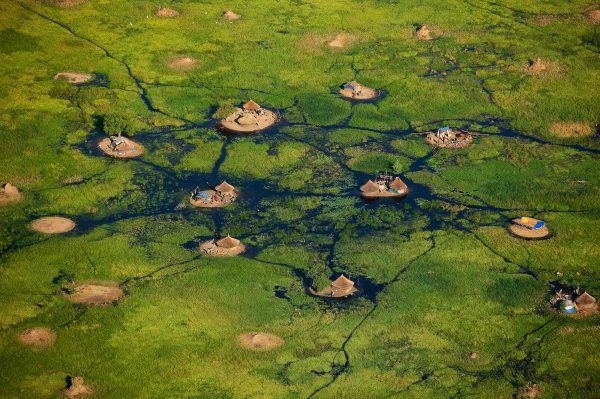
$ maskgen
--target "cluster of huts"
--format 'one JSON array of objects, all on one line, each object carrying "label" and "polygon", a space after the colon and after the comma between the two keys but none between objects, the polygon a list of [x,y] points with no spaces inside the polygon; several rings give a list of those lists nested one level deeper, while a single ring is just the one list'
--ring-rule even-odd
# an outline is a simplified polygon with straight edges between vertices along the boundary
[{"label": "cluster of huts", "polygon": [[208,207],[212,208],[217,207],[223,207],[235,202],[240,192],[233,186],[225,181],[220,184],[207,190],[202,190],[197,186],[191,193],[189,201],[193,206],[202,207]]},{"label": "cluster of huts", "polygon": [[360,187],[361,196],[366,199],[375,199],[387,197],[396,198],[405,196],[408,192],[408,187],[398,176],[394,177],[386,174],[379,174],[375,180],[370,179]]},{"label": "cluster of huts", "polygon": [[471,144],[473,140],[472,134],[466,131],[453,129],[449,127],[441,127],[436,132],[428,133],[425,141],[430,145],[440,148],[462,148]]},{"label": "cluster of huts", "polygon": [[560,309],[563,313],[572,315],[577,314],[584,315],[598,312],[598,304],[596,298],[584,291],[581,295],[578,288],[572,294],[565,293],[561,290],[555,293],[550,302],[553,307]]}]

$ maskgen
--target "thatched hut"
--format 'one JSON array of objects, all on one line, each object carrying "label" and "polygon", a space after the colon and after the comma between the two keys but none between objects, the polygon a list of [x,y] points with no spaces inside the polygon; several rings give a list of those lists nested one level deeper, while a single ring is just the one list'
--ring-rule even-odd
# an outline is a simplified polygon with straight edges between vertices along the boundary
[{"label": "thatched hut", "polygon": [[192,191],[189,201],[193,206],[209,208],[224,207],[236,201],[239,191],[233,186],[225,181],[223,182],[212,189],[206,190],[202,190],[198,187]]},{"label": "thatched hut", "polygon": [[355,283],[351,280],[346,277],[342,274],[327,287],[322,290],[317,292],[311,289],[309,290],[311,294],[319,297],[328,298],[346,298],[356,293],[358,290],[354,285]]},{"label": "thatched hut", "polygon": [[339,92],[343,97],[354,100],[371,100],[376,98],[380,96],[380,91],[370,88],[359,83],[355,81],[351,81],[346,83],[341,86]]},{"label": "thatched hut", "polygon": [[527,217],[520,217],[512,220],[512,224],[510,224],[508,228],[511,233],[519,237],[529,239],[537,239],[546,237],[550,234],[549,230],[544,221],[533,218]]},{"label": "thatched hut", "polygon": [[237,108],[233,113],[219,122],[218,127],[226,131],[241,133],[251,133],[266,129],[278,121],[278,117],[276,113],[261,106],[253,100],[250,100],[241,106],[241,108]]},{"label": "thatched hut", "polygon": [[245,251],[245,247],[239,240],[227,235],[227,236],[218,240],[214,239],[201,243],[199,248],[202,253],[207,256],[235,256],[240,254]]},{"label": "thatched hut", "polygon": [[360,187],[361,196],[366,199],[375,199],[384,197],[397,198],[405,196],[408,192],[408,186],[397,176],[393,178],[386,174],[382,174],[374,181],[369,179],[367,182]]},{"label": "thatched hut", "polygon": [[586,291],[575,299],[575,303],[576,303],[579,310],[588,311],[596,311],[598,310],[598,306],[596,298],[595,298],[588,293]]}]

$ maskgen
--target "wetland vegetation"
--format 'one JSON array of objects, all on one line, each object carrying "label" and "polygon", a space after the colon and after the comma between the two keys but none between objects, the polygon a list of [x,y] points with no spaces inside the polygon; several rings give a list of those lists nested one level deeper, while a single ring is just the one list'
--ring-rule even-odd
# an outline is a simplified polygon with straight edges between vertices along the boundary
[{"label": "wetland vegetation", "polygon": [[[554,286],[579,287],[600,298],[600,141],[600,86],[598,5],[587,0],[531,2],[509,0],[391,1],[366,0],[217,2],[192,0],[164,1],[7,0],[0,3],[0,183],[11,182],[22,194],[18,201],[0,203],[0,398],[56,398],[71,380],[97,398],[442,398],[597,398],[600,391],[600,315],[573,319],[549,307]],[[255,134],[224,134],[214,126],[249,99],[279,113],[276,125]],[[359,186],[385,170],[401,177],[410,190],[403,200],[362,201]],[[197,186],[226,180],[240,191],[236,201],[223,208],[201,209],[189,205],[190,192]],[[425,134],[445,125],[475,134],[470,147],[434,150],[425,143]],[[130,159],[112,159],[98,150],[98,141],[120,131],[142,145],[145,153]],[[519,215],[543,219],[552,233],[545,240],[527,241],[510,235],[507,225]],[[307,289],[326,287],[342,273],[353,280],[360,293],[340,302],[312,297]],[[233,257],[205,257],[198,244],[227,234],[240,240],[246,251]],[[353,102],[338,95],[340,84],[354,80],[381,91],[377,100]],[[74,222],[61,234],[44,234],[30,228],[33,221],[55,215]],[[53,77],[62,72],[86,74],[92,79],[76,83]],[[429,38],[422,40],[415,31],[426,23]],[[72,299],[87,294],[87,302]]]}]

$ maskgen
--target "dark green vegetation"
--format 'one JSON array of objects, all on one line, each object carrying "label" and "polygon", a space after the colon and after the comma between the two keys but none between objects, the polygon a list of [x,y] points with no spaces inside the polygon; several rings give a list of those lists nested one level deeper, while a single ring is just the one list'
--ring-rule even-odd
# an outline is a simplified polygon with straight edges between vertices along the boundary
[{"label": "dark green vegetation", "polygon": [[[557,122],[582,122],[597,129],[600,111],[597,29],[582,15],[592,3],[577,1],[520,2],[515,0],[417,1],[210,2],[94,1],[71,8],[54,8],[51,1],[0,1],[0,127],[0,181],[10,181],[24,191],[24,202],[0,208],[0,398],[55,398],[69,375],[82,375],[100,398],[508,398],[536,382],[543,398],[597,398],[600,391],[600,318],[570,319],[547,309],[551,282],[561,270],[563,285],[582,287],[600,298],[600,144],[597,137],[553,136],[551,126]],[[248,137],[226,137],[213,130],[214,120],[249,97],[281,113],[285,122],[274,129]],[[74,280],[118,280],[127,294],[116,306],[86,308],[68,302],[60,295],[60,284]],[[381,168],[400,173],[412,190],[405,201],[365,203],[357,197],[357,187]],[[227,179],[243,194],[232,207],[208,211],[182,206],[195,185]],[[147,149],[142,158],[125,161],[100,157],[93,149],[108,121],[109,131],[126,130]],[[418,134],[445,124],[483,133],[470,148],[432,153]],[[309,283],[320,289],[342,271],[360,283],[365,293],[346,302],[327,303],[305,295]],[[201,258],[196,246],[216,233],[238,236],[250,249],[242,258]],[[554,237],[536,242],[511,238],[504,228],[510,219],[524,214],[547,220]],[[354,105],[333,94],[338,84],[354,79],[387,93],[379,102]],[[287,344],[271,352],[248,352],[236,345],[237,334],[260,330],[281,336]],[[79,227],[63,236],[44,236],[27,229],[34,218],[57,214],[73,218]],[[19,345],[16,335],[30,326],[48,326],[58,333],[55,345],[40,352]],[[95,81],[78,86],[51,79],[64,70],[95,73]],[[199,66],[186,74],[169,69],[168,60],[179,55],[194,56]],[[347,48],[332,51],[325,44],[342,31],[354,38]],[[428,23],[436,40],[420,42],[412,34],[416,24]],[[546,73],[526,73],[527,62],[538,57],[551,63]],[[161,20],[153,15],[161,4],[178,9],[181,17]],[[230,24],[219,17],[226,6],[244,17]]]}]

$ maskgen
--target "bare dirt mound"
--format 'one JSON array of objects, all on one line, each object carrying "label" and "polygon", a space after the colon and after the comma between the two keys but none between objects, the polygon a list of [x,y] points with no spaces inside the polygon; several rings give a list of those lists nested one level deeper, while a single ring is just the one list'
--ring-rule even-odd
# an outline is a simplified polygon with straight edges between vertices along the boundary
[{"label": "bare dirt mound", "polygon": [[560,66],[558,62],[541,59],[539,57],[534,60],[529,60],[525,68],[525,72],[531,75],[535,75],[544,77],[548,77],[556,75],[560,70]]},{"label": "bare dirt mound", "polygon": [[508,228],[509,232],[516,236],[527,239],[538,239],[547,237],[551,233],[546,225],[541,228],[536,230],[529,229],[525,227],[515,224],[510,224]]},{"label": "bare dirt mound", "polygon": [[93,389],[84,383],[83,377],[67,377],[67,387],[62,392],[65,397],[72,399],[80,399],[93,393]]},{"label": "bare dirt mound", "polygon": [[67,80],[70,84],[79,84],[87,82],[93,79],[92,74],[75,72],[65,71],[64,72],[60,72],[54,75],[53,79],[56,80],[63,78]]},{"label": "bare dirt mound", "polygon": [[431,35],[431,31],[429,29],[427,25],[421,25],[416,29],[415,34],[415,35],[418,39],[428,41],[433,39]]},{"label": "bare dirt mound", "polygon": [[176,10],[169,8],[165,7],[161,7],[155,14],[157,17],[170,18],[176,17],[180,15],[180,13]]},{"label": "bare dirt mound", "polygon": [[47,4],[53,6],[61,8],[69,8],[77,6],[83,4],[87,2],[87,0],[42,0],[42,2]]},{"label": "bare dirt mound", "polygon": [[47,234],[56,234],[65,233],[72,230],[76,226],[75,222],[67,218],[56,216],[52,216],[48,217],[44,217],[36,220],[31,224],[31,228],[36,231]]},{"label": "bare dirt mound", "polygon": [[34,348],[39,348],[39,349],[47,347],[51,345],[55,342],[56,338],[56,333],[50,329],[43,327],[38,327],[36,328],[30,328],[23,331],[19,334],[18,338],[20,342],[24,345]]},{"label": "bare dirt mound", "polygon": [[588,21],[593,24],[597,24],[600,23],[600,9],[593,9],[595,10],[590,10],[585,13],[585,16]]},{"label": "bare dirt mound", "polygon": [[268,351],[279,347],[283,345],[285,341],[281,338],[277,336],[272,334],[259,332],[260,333],[252,332],[242,334],[237,337],[238,344],[243,348],[248,350],[257,351]]},{"label": "bare dirt mound", "polygon": [[572,138],[589,137],[594,135],[595,131],[591,123],[582,121],[577,121],[575,122],[556,122],[551,125],[550,130],[551,133],[558,137],[565,138]]},{"label": "bare dirt mound", "polygon": [[9,183],[5,183],[0,189],[0,205],[18,202],[22,199],[22,195],[16,187]]},{"label": "bare dirt mound", "polygon": [[198,61],[194,58],[190,56],[177,56],[168,61],[168,66],[172,69],[179,72],[188,72],[193,70],[198,66]]},{"label": "bare dirt mound", "polygon": [[123,290],[114,283],[114,285],[108,285],[111,283],[104,285],[84,284],[76,286],[68,292],[63,292],[63,294],[70,302],[93,305],[108,305],[120,299],[123,295]]},{"label": "bare dirt mound", "polygon": [[230,10],[228,10],[223,13],[223,18],[229,21],[235,21],[241,19],[241,15],[237,14]]},{"label": "bare dirt mound", "polygon": [[98,148],[107,155],[112,157],[119,158],[133,158],[142,155],[144,152],[144,147],[140,144],[130,139],[121,136],[122,143],[118,146],[114,148],[111,147],[111,138],[106,138],[101,140],[98,144]]},{"label": "bare dirt mound", "polygon": [[340,33],[335,36],[335,38],[327,43],[330,48],[335,49],[340,49],[345,48],[349,46],[356,41],[356,37],[350,34],[344,33]]}]

